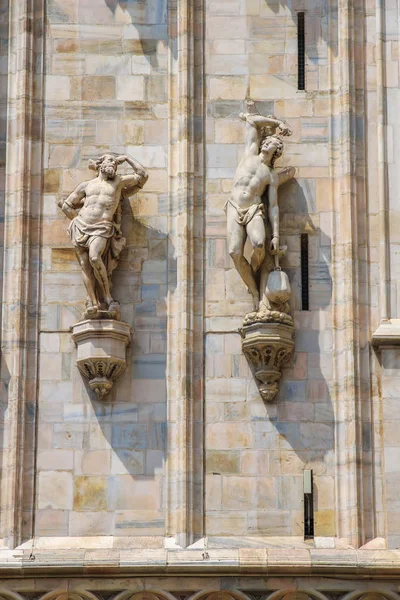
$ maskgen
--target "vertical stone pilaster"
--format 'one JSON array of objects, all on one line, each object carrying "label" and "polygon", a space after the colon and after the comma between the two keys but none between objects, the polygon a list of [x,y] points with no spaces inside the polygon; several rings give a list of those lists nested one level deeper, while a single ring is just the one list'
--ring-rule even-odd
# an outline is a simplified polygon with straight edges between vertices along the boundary
[{"label": "vertical stone pilaster", "polygon": [[368,359],[363,362],[363,355],[368,352],[368,321],[362,320],[360,328],[360,317],[362,305],[365,301],[362,294],[363,282],[360,273],[361,260],[366,250],[366,242],[363,236],[365,208],[364,170],[359,168],[359,159],[365,153],[363,135],[359,126],[363,113],[363,81],[362,74],[364,55],[363,45],[364,19],[362,4],[352,0],[338,0],[338,39],[337,56],[332,59],[331,75],[332,95],[331,111],[338,130],[332,132],[331,161],[332,172],[333,218],[333,318],[334,338],[333,347],[334,369],[335,422],[337,517],[337,536],[357,547],[375,535],[371,532],[365,533],[363,522],[365,497],[369,492],[363,489],[363,419],[368,425],[370,420],[368,412],[370,403],[369,392],[364,383],[369,381]]},{"label": "vertical stone pilaster", "polygon": [[6,187],[4,235],[4,274],[2,328],[2,376],[6,392],[7,414],[5,425],[6,437],[3,441],[4,457],[1,477],[2,483],[1,506],[1,535],[8,546],[13,548],[32,535],[34,504],[34,468],[35,422],[37,390],[39,287],[41,178],[42,144],[43,37],[44,15],[44,0],[21,0],[17,2],[10,2],[10,31]]},{"label": "vertical stone pilaster", "polygon": [[187,546],[203,534],[203,451],[202,447],[203,429],[203,334],[202,295],[203,263],[202,252],[204,186],[203,169],[203,9],[201,0],[180,0],[169,4],[170,49],[169,90],[170,113],[169,192],[170,203],[169,226],[169,271],[167,388],[168,392],[168,436],[167,535],[174,536],[177,544]]}]

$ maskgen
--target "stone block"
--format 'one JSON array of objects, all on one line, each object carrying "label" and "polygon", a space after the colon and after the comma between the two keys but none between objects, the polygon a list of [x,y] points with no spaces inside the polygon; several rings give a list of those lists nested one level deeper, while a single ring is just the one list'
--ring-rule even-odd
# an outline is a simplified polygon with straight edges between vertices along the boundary
[{"label": "stone block", "polygon": [[159,510],[160,506],[160,488],[159,481],[146,476],[135,476],[134,478],[130,475],[116,475],[110,479],[108,494],[108,508],[114,510]]},{"label": "stone block", "polygon": [[48,74],[46,77],[46,97],[45,95],[46,102],[51,103],[64,102],[69,99],[70,95],[70,77],[63,75],[52,75]]},{"label": "stone block", "polygon": [[111,99],[115,98],[116,92],[115,76],[86,76],[82,82],[82,100],[97,101]]},{"label": "stone block", "polygon": [[222,510],[249,510],[256,507],[258,499],[257,496],[257,483],[256,478],[243,476],[224,476],[222,479]]},{"label": "stone block", "polygon": [[212,16],[210,15],[208,19],[207,30],[208,39],[247,39],[247,25],[245,16],[231,16],[227,20],[225,16]]},{"label": "stone block", "polygon": [[68,536],[68,521],[69,511],[65,510],[41,509],[36,512],[35,532],[39,536]]},{"label": "stone block", "polygon": [[74,476],[74,489],[73,508],[75,512],[86,511],[103,511],[107,509],[107,478],[103,477],[83,476]]},{"label": "stone block", "polygon": [[[155,538],[151,539],[151,536],[163,536],[165,531],[165,525],[162,516],[156,511],[151,509],[147,510],[118,510],[115,514],[115,535],[120,536],[134,536],[128,544],[129,549],[136,547],[142,548],[141,552],[150,547],[155,546],[160,547],[160,541],[156,542]],[[142,541],[138,543],[135,539],[142,535]],[[118,544],[117,539],[114,544]]]},{"label": "stone block", "polygon": [[41,380],[46,381],[52,380],[56,381],[61,379],[62,357],[60,353],[56,354],[46,353],[42,353],[40,363],[40,376]]},{"label": "stone block", "polygon": [[74,454],[74,450],[59,450],[53,449],[51,450],[38,451],[37,466],[38,470],[41,471],[47,470],[54,471],[58,470],[62,471],[73,470]]},{"label": "stone block", "polygon": [[42,471],[39,473],[38,486],[38,505],[39,509],[63,509],[70,510],[73,506],[73,477],[70,472],[62,471],[52,471]]},{"label": "stone block", "polygon": [[112,445],[114,449],[123,448],[138,450],[143,449],[146,447],[147,432],[140,423],[113,423],[112,428]]},{"label": "stone block", "polygon": [[209,402],[243,402],[246,396],[246,380],[243,378],[228,378],[224,379],[220,378],[215,378],[207,381],[207,398]]},{"label": "stone block", "polygon": [[117,75],[116,80],[116,97],[118,100],[131,101],[137,101],[144,100],[144,80],[143,76],[139,75]]},{"label": "stone block", "polygon": [[59,192],[61,171],[57,169],[47,169],[44,174],[44,193],[55,193]]},{"label": "stone block", "polygon": [[242,102],[246,92],[246,83],[243,77],[237,76],[215,76],[209,78],[209,96],[211,100],[238,100]]},{"label": "stone block", "polygon": [[238,451],[213,451],[211,450],[206,452],[206,470],[208,473],[231,474],[238,474],[240,470],[240,456]]},{"label": "stone block", "polygon": [[252,438],[251,426],[247,423],[218,423],[216,424],[208,424],[206,427],[206,446],[208,449],[223,450],[227,450],[241,448],[248,448],[251,446]]},{"label": "stone block", "polygon": [[315,536],[335,536],[335,511],[332,509],[329,510],[316,510],[314,514],[314,518]]},{"label": "stone block", "polygon": [[213,514],[211,512],[206,515],[206,530],[209,536],[236,536],[245,535],[247,532],[247,522],[246,515],[242,512],[235,512],[233,511],[228,513],[222,513],[218,512]]},{"label": "stone block", "polygon": [[117,475],[123,475],[127,474],[136,475],[144,474],[144,453],[139,451],[127,450],[119,450],[112,454],[111,467],[111,473]]},{"label": "stone block", "polygon": [[103,512],[99,511],[91,512],[77,512],[75,511],[71,513],[69,523],[69,535],[74,536],[89,536],[112,535],[114,532],[114,526],[115,516],[113,512]]},{"label": "stone block", "polygon": [[104,56],[105,55],[88,54],[85,59],[85,71],[86,75],[124,75],[122,74],[129,75],[131,72],[131,61],[129,55],[110,56],[112,55]]},{"label": "stone block", "polygon": [[74,471],[75,475],[107,475],[110,471],[110,450],[94,450],[92,451],[76,451],[74,458]]},{"label": "stone block", "polygon": [[258,535],[262,534],[270,536],[281,536],[289,535],[290,531],[290,511],[278,510],[267,510],[261,511],[251,511],[248,516],[248,533],[251,534],[257,533]]}]

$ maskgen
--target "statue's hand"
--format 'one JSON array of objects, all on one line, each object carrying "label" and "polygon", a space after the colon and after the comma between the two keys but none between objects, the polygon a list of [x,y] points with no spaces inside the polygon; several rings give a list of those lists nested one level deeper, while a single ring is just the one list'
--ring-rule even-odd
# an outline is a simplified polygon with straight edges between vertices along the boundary
[{"label": "statue's hand", "polygon": [[271,241],[270,246],[270,251],[272,255],[274,255],[279,253],[279,238],[278,236],[274,236]]},{"label": "statue's hand", "polygon": [[125,162],[127,160],[127,156],[125,155],[121,155],[116,158],[116,160],[117,164],[121,164]]},{"label": "statue's hand", "polygon": [[279,126],[279,128],[281,135],[286,136],[290,136],[292,133],[291,129],[289,127],[286,123],[282,122],[281,122]]},{"label": "statue's hand", "polygon": [[247,119],[246,114],[242,112],[240,114],[239,112],[239,117],[242,121],[246,121]]}]

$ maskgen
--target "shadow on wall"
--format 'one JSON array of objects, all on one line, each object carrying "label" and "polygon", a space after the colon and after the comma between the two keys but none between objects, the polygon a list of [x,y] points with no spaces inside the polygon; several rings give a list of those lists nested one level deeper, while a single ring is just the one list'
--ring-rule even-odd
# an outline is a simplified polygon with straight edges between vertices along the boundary
[{"label": "shadow on wall", "polygon": [[[127,354],[127,367],[125,372],[117,381],[109,395],[100,402],[84,380],[86,390],[96,416],[97,424],[92,422],[95,429],[100,428],[111,449],[111,468],[108,484],[108,510],[127,511],[125,518],[122,512],[115,525],[115,535],[142,534],[147,527],[157,534],[163,531],[162,505],[162,480],[164,469],[167,433],[166,390],[167,329],[167,313],[166,308],[167,286],[176,280],[176,261],[168,257],[168,251],[173,252],[173,247],[169,247],[168,235],[141,223],[132,216],[131,204],[135,202],[135,196],[129,201],[123,201],[122,231],[127,240],[127,245],[122,254],[120,263],[114,274],[113,293],[121,306],[121,319],[132,325],[133,330],[132,341]],[[133,518],[131,512],[145,509],[150,516]],[[90,438],[90,449],[94,449]],[[148,498],[144,504],[143,498]]]},{"label": "shadow on wall", "polygon": [[111,12],[116,22],[127,25],[132,25],[132,35],[128,35],[132,42],[136,42],[149,63],[155,68],[159,66],[157,60],[157,46],[158,41],[162,41],[166,47],[168,46],[168,38],[167,0],[103,0]]},{"label": "shadow on wall", "polygon": [[[279,204],[283,215],[281,224],[282,242],[288,245],[288,251],[282,262],[283,269],[288,273],[292,288],[292,306],[295,323],[295,352],[291,363],[283,369],[279,392],[274,404],[266,405],[266,411],[280,435],[280,449],[291,448],[309,468],[321,468],[317,463],[329,460],[328,454],[333,456],[334,444],[334,414],[330,393],[330,382],[332,378],[332,333],[330,320],[332,291],[332,280],[330,272],[331,254],[331,240],[321,228],[316,226],[315,181],[308,179],[295,179],[282,186],[280,191]],[[300,233],[307,233],[309,241],[309,311],[302,311],[301,301]]]},{"label": "shadow on wall", "polygon": [[[322,41],[337,55],[338,35],[338,9],[336,0],[331,3],[326,1],[320,2],[316,2],[313,0],[261,0],[270,10],[274,15],[282,14],[282,8],[290,11],[293,21],[297,25],[297,12],[306,11],[305,18],[305,53],[312,63],[316,62],[320,59],[325,58],[320,56],[321,46]],[[274,29],[273,37],[276,38],[276,25],[270,24]]]}]

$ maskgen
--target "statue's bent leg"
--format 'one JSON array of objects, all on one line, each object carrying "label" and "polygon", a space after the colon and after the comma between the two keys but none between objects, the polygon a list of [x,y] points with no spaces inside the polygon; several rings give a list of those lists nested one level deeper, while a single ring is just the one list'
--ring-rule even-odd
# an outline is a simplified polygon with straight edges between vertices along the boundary
[{"label": "statue's bent leg", "polygon": [[100,237],[96,237],[90,242],[89,253],[89,260],[101,291],[101,295],[108,306],[113,302],[111,295],[107,271],[102,259],[102,255],[107,245],[108,239]]},{"label": "statue's bent leg", "polygon": [[253,297],[254,310],[258,310],[260,297],[259,296],[259,291],[250,265],[244,256],[244,247],[246,239],[246,232],[245,227],[236,222],[236,209],[229,204],[228,203],[227,212],[228,249],[228,250],[236,268]]},{"label": "statue's bent leg", "polygon": [[92,309],[95,313],[98,308],[98,303],[95,291],[95,280],[92,267],[91,266],[89,258],[89,253],[86,248],[82,248],[76,247],[75,249],[78,260],[82,270],[82,275],[85,287],[87,291],[90,300],[92,304]]},{"label": "statue's bent leg", "polygon": [[256,215],[248,224],[246,230],[253,249],[250,259],[253,272],[256,273],[260,267],[264,260],[265,254],[265,245],[266,233],[264,220],[261,215]]}]

